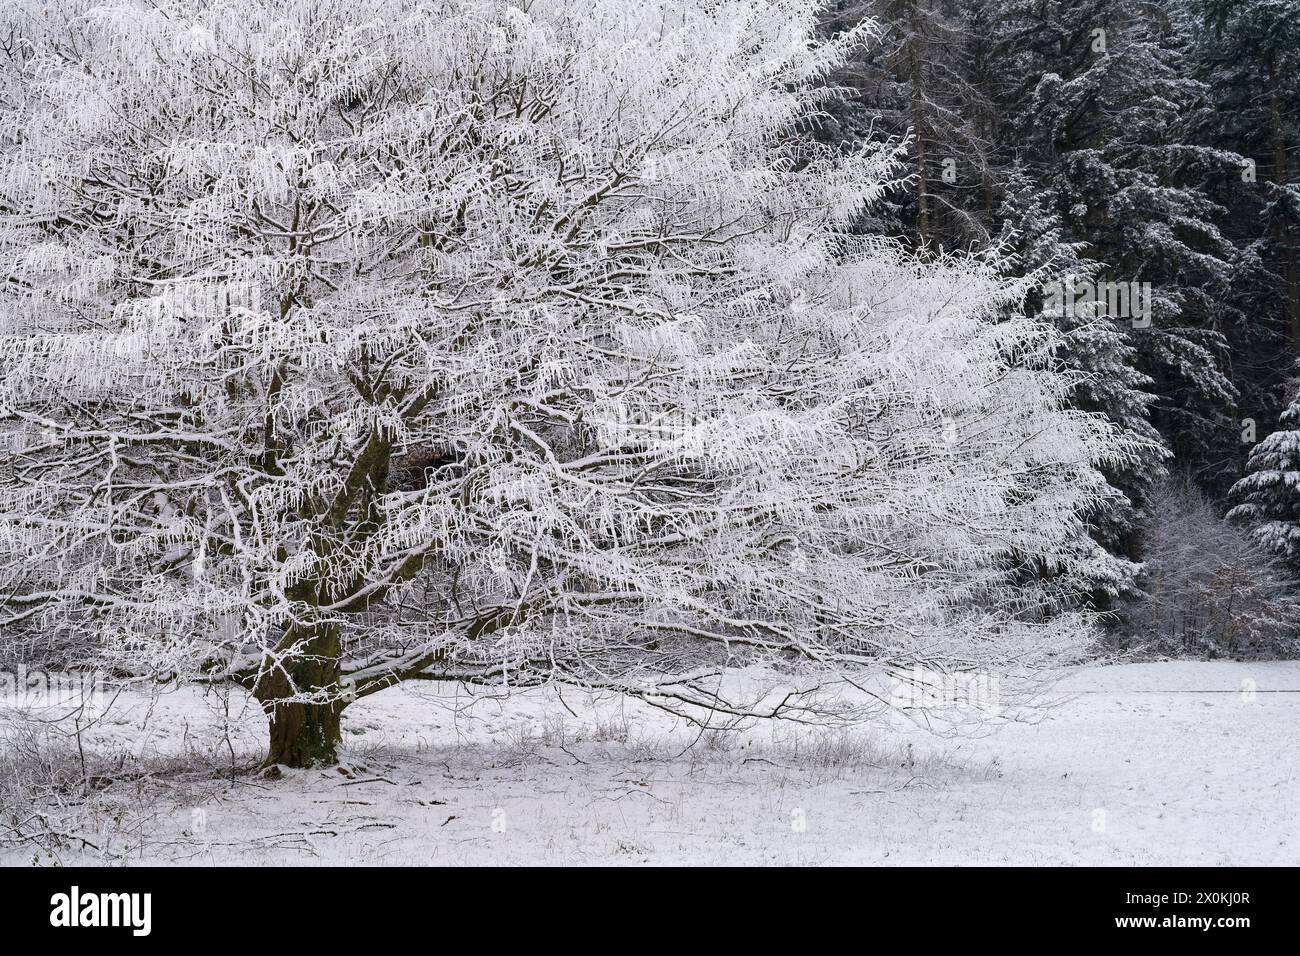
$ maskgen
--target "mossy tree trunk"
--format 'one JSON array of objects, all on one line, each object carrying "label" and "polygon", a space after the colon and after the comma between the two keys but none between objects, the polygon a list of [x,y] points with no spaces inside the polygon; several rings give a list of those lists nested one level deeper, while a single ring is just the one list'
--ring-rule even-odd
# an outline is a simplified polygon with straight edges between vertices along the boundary
[{"label": "mossy tree trunk", "polygon": [[265,764],[301,768],[323,765],[332,765],[338,762],[337,752],[341,737],[341,723],[342,705],[336,702],[320,704],[291,701],[272,704],[270,711],[270,744]]},{"label": "mossy tree trunk", "polygon": [[[341,636],[337,624],[321,622],[290,625],[273,656],[269,657],[253,691],[270,720],[270,744],[265,764],[297,768],[337,764],[342,712],[350,699],[340,684]],[[385,518],[377,503],[389,483],[392,444],[378,429],[372,432],[327,511],[312,516],[322,523],[323,535],[312,543],[320,556],[328,556],[332,542],[341,537],[355,545],[376,533]],[[304,580],[289,590],[290,597],[314,608],[332,604],[339,610],[365,610],[367,600],[352,606],[318,580]],[[422,565],[422,559],[408,562],[392,577],[393,582],[411,577]],[[368,589],[373,598],[381,597],[384,589]]]},{"label": "mossy tree trunk", "polygon": [[340,684],[340,643],[338,630],[333,624],[291,628],[281,645],[285,649],[297,647],[281,664],[265,672],[254,688],[254,693],[269,718],[269,750],[264,764],[300,768],[337,763],[341,732],[341,715],[348,701]]}]

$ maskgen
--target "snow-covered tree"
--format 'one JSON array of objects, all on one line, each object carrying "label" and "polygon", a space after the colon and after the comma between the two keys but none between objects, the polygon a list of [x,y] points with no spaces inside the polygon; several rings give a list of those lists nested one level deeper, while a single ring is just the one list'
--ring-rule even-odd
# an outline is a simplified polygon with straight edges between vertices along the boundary
[{"label": "snow-covered tree", "polygon": [[1004,222],[1004,241],[1013,249],[1022,274],[1042,277],[1046,288],[1032,289],[1025,304],[1029,313],[1061,331],[1056,358],[1078,377],[1071,401],[1076,408],[1104,415],[1127,441],[1133,453],[1103,471],[1120,494],[1091,523],[1093,536],[1110,556],[1094,566],[1098,573],[1090,585],[1097,605],[1107,605],[1129,589],[1139,568],[1130,557],[1138,552],[1134,536],[1155,483],[1162,477],[1168,453],[1160,435],[1150,421],[1151,380],[1137,369],[1135,349],[1125,323],[1100,311],[1094,302],[1066,309],[1064,299],[1053,300],[1049,290],[1068,282],[1097,281],[1103,265],[1086,257],[1087,243],[1069,238],[1051,196],[1037,189],[1027,174],[1010,174],[1000,215]]},{"label": "snow-covered tree", "polygon": [[1216,113],[1214,129],[1253,162],[1242,177],[1257,195],[1258,213],[1267,224],[1270,233],[1266,251],[1283,294],[1274,298],[1286,319],[1292,354],[1300,353],[1300,186],[1296,183],[1294,155],[1300,147],[1300,4],[1294,0],[1179,0],[1179,11],[1194,19],[1197,57],[1215,97]]},{"label": "snow-covered tree", "polygon": [[882,132],[906,140],[907,188],[892,198],[899,204],[894,225],[919,244],[947,250],[987,245],[996,231],[992,223],[997,206],[996,112],[984,86],[983,5],[976,0],[833,0],[828,6],[823,29],[831,34],[865,22],[874,23],[879,42],[862,45],[831,77],[851,93],[828,104],[818,134],[833,141],[879,138]]},{"label": "snow-covered tree", "polygon": [[817,109],[821,79],[864,34],[813,42],[815,10],[798,0],[534,0],[215,0],[4,0],[4,19],[17,25],[4,68],[0,145],[0,250],[8,277],[0,304],[0,634],[130,676],[237,682],[261,701],[270,718],[272,763],[333,761],[347,703],[412,678],[517,684],[558,680],[629,691],[666,707],[775,715],[802,713],[803,696],[743,699],[723,692],[723,668],[755,662],[796,669],[800,689],[890,664],[968,668],[1039,662],[1078,648],[1087,621],[1068,611],[1075,568],[1095,559],[1085,521],[1112,493],[1097,469],[1131,451],[1102,418],[1065,407],[1076,381],[1053,366],[1054,332],[1028,317],[996,321],[1026,290],[999,277],[997,263],[957,257],[920,264],[892,245],[844,231],[893,176],[893,149],[815,150],[787,134]]},{"label": "snow-covered tree", "polygon": [[1150,515],[1142,526],[1144,562],[1139,580],[1140,599],[1124,601],[1120,607],[1121,626],[1111,638],[1124,651],[1146,650],[1160,655],[1234,658],[1293,657],[1300,648],[1300,597],[1284,564],[1245,530],[1224,519],[1218,505],[1192,484],[1182,481],[1168,481],[1152,489]]},{"label": "snow-covered tree", "polygon": [[1300,573],[1300,395],[1281,416],[1280,427],[1252,448],[1247,464],[1247,474],[1233,486],[1232,494],[1240,503],[1229,512],[1229,517],[1247,524],[1256,539],[1285,560],[1292,570]]},{"label": "snow-covered tree", "polygon": [[[1214,200],[1230,210],[1225,231],[1240,249],[1231,285],[1220,298],[1219,324],[1230,344],[1235,382],[1240,392],[1241,419],[1248,418],[1264,434],[1276,427],[1279,414],[1287,408],[1287,388],[1300,347],[1300,186],[1295,181],[1295,156],[1300,147],[1300,3],[1295,0],[1165,0],[1190,41],[1193,67],[1212,95],[1213,111],[1205,116],[1197,139],[1241,154],[1240,166],[1233,175],[1206,180]],[[1235,443],[1227,457],[1230,467],[1220,468],[1219,492],[1243,474],[1249,443]]]},{"label": "snow-covered tree", "polygon": [[[1236,177],[1242,157],[1196,138],[1209,114],[1208,89],[1191,74],[1185,36],[1151,6],[1122,0],[995,0],[988,19],[993,36],[995,86],[1013,138],[1038,194],[1019,204],[1054,211],[1068,241],[1080,243],[1078,257],[1093,262],[1098,279],[1149,284],[1150,297],[1141,315],[1118,315],[1120,338],[1132,351],[1137,371],[1150,382],[1153,421],[1181,467],[1198,473],[1220,468],[1236,447],[1238,390],[1231,380],[1223,302],[1241,275],[1239,250],[1220,229],[1225,210],[1202,188],[1206,180]],[[1139,468],[1139,482],[1149,484],[1159,469]],[[1116,406],[1114,421],[1129,413]]]}]

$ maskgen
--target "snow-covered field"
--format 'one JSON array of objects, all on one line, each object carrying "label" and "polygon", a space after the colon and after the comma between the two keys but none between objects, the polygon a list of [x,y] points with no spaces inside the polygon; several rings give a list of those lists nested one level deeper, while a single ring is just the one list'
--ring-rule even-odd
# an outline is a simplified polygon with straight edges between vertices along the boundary
[{"label": "snow-covered field", "polygon": [[1055,689],[1057,704],[1037,723],[1009,722],[981,736],[936,735],[902,721],[844,733],[765,724],[739,733],[700,733],[640,704],[549,690],[499,699],[470,698],[465,691],[421,685],[369,697],[346,713],[347,768],[290,772],[271,780],[248,771],[264,741],[262,716],[241,701],[221,699],[190,690],[119,701],[83,742],[100,768],[116,753],[123,770],[103,773],[84,808],[70,792],[47,820],[64,839],[0,843],[0,861],[85,863],[558,864],[1300,864],[1300,663],[1215,663],[1130,664],[1073,670]]}]

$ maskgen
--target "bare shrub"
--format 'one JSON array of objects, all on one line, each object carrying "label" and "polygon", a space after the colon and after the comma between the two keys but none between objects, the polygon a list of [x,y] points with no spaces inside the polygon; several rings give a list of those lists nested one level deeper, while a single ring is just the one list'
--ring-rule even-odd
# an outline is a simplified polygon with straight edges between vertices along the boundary
[{"label": "bare shrub", "polygon": [[227,785],[229,768],[221,765],[217,750],[203,752],[190,748],[179,754],[141,757],[122,747],[93,747],[79,735],[66,732],[55,723],[12,711],[0,713],[0,859],[42,865],[76,863],[119,863],[142,857],[161,818],[179,807],[198,807]]},{"label": "bare shrub", "polygon": [[1121,626],[1113,639],[1123,649],[1164,656],[1250,659],[1300,656],[1300,599],[1297,586],[1283,566],[1241,529],[1223,519],[1206,496],[1185,481],[1171,481],[1154,490],[1149,518],[1143,530],[1144,569],[1138,580],[1140,592],[1120,608]]}]

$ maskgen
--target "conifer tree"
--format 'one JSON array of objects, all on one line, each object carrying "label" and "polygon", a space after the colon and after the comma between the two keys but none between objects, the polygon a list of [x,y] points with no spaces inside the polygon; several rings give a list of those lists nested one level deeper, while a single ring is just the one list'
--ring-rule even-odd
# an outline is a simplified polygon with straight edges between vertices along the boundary
[{"label": "conifer tree", "polygon": [[1300,573],[1300,396],[1281,415],[1280,426],[1252,449],[1247,465],[1247,474],[1232,488],[1232,494],[1240,503],[1229,512],[1229,517],[1245,523],[1258,541],[1285,560],[1293,571]]}]

